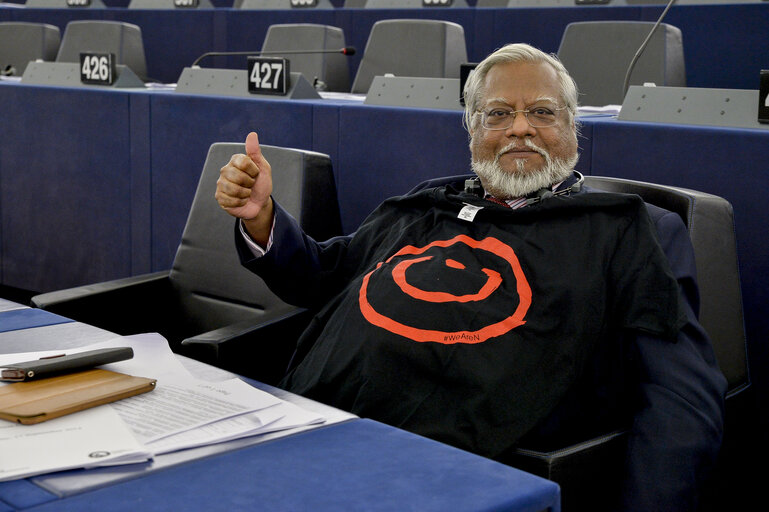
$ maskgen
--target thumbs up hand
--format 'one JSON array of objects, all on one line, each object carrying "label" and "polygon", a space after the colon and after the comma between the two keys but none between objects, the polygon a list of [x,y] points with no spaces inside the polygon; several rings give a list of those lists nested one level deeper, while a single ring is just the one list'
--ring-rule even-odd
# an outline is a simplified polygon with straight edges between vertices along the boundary
[{"label": "thumbs up hand", "polygon": [[262,153],[256,132],[250,132],[246,139],[246,154],[235,154],[225,166],[221,168],[216,190],[215,196],[220,206],[232,216],[242,219],[245,227],[254,240],[261,245],[266,245],[272,223],[273,207],[271,196],[272,186],[271,166]]}]

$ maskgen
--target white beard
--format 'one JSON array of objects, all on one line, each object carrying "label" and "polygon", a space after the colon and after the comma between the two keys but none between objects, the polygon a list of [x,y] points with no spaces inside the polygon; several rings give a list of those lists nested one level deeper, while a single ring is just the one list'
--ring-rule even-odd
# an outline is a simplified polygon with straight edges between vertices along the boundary
[{"label": "white beard", "polygon": [[541,169],[525,172],[525,161],[521,159],[516,162],[517,170],[513,172],[504,171],[499,162],[500,158],[505,152],[522,145],[512,142],[498,152],[493,160],[471,161],[472,169],[479,177],[486,192],[499,199],[512,199],[526,196],[543,188],[548,188],[555,184],[559,183],[569,177],[578,159],[578,155],[565,159],[559,158],[553,159],[547,151],[537,146],[529,139],[524,139],[524,145],[542,155],[546,163]]}]

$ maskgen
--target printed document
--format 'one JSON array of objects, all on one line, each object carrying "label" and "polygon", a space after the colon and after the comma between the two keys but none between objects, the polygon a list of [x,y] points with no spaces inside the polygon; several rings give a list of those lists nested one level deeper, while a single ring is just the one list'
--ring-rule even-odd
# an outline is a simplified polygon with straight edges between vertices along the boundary
[{"label": "printed document", "polygon": [[[101,366],[106,369],[131,375],[158,379],[154,391],[35,425],[19,425],[0,420],[0,480],[26,477],[32,475],[72,468],[122,464],[144,461],[153,455],[324,422],[323,416],[279,399],[236,378],[215,382],[206,381],[194,378],[171,351],[166,340],[158,334],[132,335],[66,351],[71,353],[100,348],[130,346],[134,351],[134,359]],[[58,354],[63,351],[0,354],[0,365]]]}]

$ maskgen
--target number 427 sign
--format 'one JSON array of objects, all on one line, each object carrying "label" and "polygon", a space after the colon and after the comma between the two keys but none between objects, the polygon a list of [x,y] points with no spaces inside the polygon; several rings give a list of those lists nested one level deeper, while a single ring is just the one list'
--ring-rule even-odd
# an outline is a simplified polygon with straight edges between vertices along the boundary
[{"label": "number 427 sign", "polygon": [[286,58],[268,57],[248,57],[248,89],[250,93],[281,95],[286,95],[288,90],[290,73],[289,68],[289,62]]}]

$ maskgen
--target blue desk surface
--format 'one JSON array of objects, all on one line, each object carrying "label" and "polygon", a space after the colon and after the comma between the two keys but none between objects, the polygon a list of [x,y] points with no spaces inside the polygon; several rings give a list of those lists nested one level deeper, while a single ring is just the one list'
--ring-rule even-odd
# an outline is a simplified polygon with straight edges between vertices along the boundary
[{"label": "blue desk surface", "polygon": [[[531,512],[560,509],[560,490],[557,484],[490,460],[371,420],[353,418],[348,420],[251,445],[219,453],[160,467],[152,463],[62,472],[53,477],[69,477],[68,485],[58,485],[47,475],[0,483],[0,512],[29,510],[42,511],[143,511],[194,510],[217,511],[246,510],[327,511],[352,510],[389,511],[493,511]],[[11,312],[18,317],[18,326],[35,332],[41,324],[37,310],[26,308],[0,313],[0,321]],[[59,334],[49,332],[47,342],[52,348],[61,341]],[[52,326],[59,318],[48,318]],[[101,480],[103,469],[109,474]]]},{"label": "blue desk surface", "polygon": [[345,423],[303,432],[289,437],[196,461],[78,495],[59,498],[25,480],[0,483],[0,512],[4,502],[7,510],[64,511],[81,511],[256,510],[302,510],[325,511],[354,510],[387,511],[523,511],[560,510],[559,487],[552,482],[459,450],[368,420],[352,420]]}]

